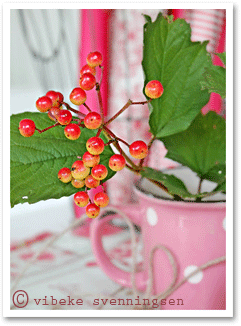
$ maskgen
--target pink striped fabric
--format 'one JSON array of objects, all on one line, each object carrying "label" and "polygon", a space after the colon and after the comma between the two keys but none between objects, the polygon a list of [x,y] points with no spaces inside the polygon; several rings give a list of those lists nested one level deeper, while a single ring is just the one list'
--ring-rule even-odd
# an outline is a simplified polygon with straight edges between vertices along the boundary
[{"label": "pink striped fabric", "polygon": [[[201,41],[209,40],[209,45],[208,43],[207,50],[211,53],[221,53],[225,51],[226,31],[226,11],[222,9],[204,9],[200,10],[194,9],[188,10],[173,10],[174,18],[183,18],[187,20],[190,24],[192,29],[192,41]],[[203,108],[202,112],[205,113],[210,110],[215,111],[218,113],[223,113],[224,109],[224,104],[219,94],[212,93],[210,99],[209,103]],[[221,60],[217,56],[213,55],[213,63],[216,65],[222,65]]]}]

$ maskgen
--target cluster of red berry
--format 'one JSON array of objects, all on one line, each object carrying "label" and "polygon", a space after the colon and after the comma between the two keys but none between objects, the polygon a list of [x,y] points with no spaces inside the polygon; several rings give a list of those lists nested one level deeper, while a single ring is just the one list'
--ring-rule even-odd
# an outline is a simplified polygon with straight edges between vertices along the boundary
[{"label": "cluster of red berry", "polygon": [[[123,140],[115,136],[114,133],[106,126],[111,122],[127,108],[131,105],[136,104],[144,104],[149,102],[153,99],[158,98],[163,94],[163,85],[158,81],[154,80],[149,82],[145,88],[145,93],[151,100],[144,102],[133,102],[129,100],[125,106],[113,117],[105,122],[103,112],[101,114],[92,111],[85,102],[87,98],[86,92],[95,87],[99,97],[100,109],[102,104],[100,92],[100,83],[96,82],[96,67],[102,68],[102,55],[98,51],[90,53],[87,57],[87,64],[81,68],[80,74],[79,87],[74,88],[70,94],[69,99],[75,105],[84,105],[90,113],[86,115],[72,108],[64,101],[64,97],[60,92],[50,91],[36,101],[36,107],[41,112],[47,112],[49,118],[55,122],[55,124],[42,130],[36,128],[34,121],[27,119],[20,121],[19,126],[20,133],[25,137],[29,137],[33,135],[36,130],[41,133],[58,125],[65,126],[64,131],[65,136],[71,140],[76,140],[81,136],[81,131],[80,127],[94,130],[98,129],[96,136],[87,140],[86,145],[87,152],[83,154],[82,159],[74,162],[71,169],[64,167],[58,172],[58,179],[64,183],[71,182],[74,187],[79,189],[85,187],[85,191],[79,191],[74,196],[75,204],[81,207],[86,207],[86,213],[90,218],[94,218],[98,216],[101,207],[106,207],[109,202],[108,196],[103,190],[94,196],[94,203],[92,203],[87,192],[90,189],[103,185],[103,180],[107,177],[108,171],[105,165],[100,164],[100,155],[104,150],[105,146],[115,143],[120,154],[114,154],[109,160],[109,168],[116,172],[121,170],[127,165],[126,160],[128,158],[124,153],[119,145],[118,141],[120,141],[129,147],[129,152],[132,157],[143,160],[148,155],[148,147],[144,142],[139,140],[134,142],[130,145]],[[100,135],[103,130],[108,137],[109,141],[105,144]],[[70,111],[75,112],[77,116],[75,120]],[[64,105],[66,109],[61,108]]]},{"label": "cluster of red berry", "polygon": [[[87,188],[88,189],[97,188],[103,181],[107,176],[108,171],[105,165],[100,164],[100,155],[104,149],[104,143],[102,139],[97,137],[92,137],[87,141],[86,146],[88,151],[84,153],[82,160],[78,160],[73,163],[71,170],[65,167],[61,169],[58,173],[58,177],[62,182],[66,183],[71,182],[75,188],[81,188],[85,187],[86,190],[77,192],[74,196],[74,200],[77,206],[82,207],[86,206],[86,212],[87,216],[93,218],[99,215],[100,207],[105,207],[108,205],[109,201],[108,195],[103,191],[96,194],[94,198],[94,203],[91,203],[90,199],[87,193]],[[109,167],[114,171],[119,171],[124,168],[126,163],[125,159],[122,155],[118,154],[114,154],[109,160]]]}]

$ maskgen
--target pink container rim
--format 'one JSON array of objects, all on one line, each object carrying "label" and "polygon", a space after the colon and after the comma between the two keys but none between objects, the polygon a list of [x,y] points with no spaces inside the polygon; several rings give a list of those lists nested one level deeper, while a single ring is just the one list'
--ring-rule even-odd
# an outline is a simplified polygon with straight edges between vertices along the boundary
[{"label": "pink container rim", "polygon": [[135,181],[134,188],[135,192],[138,196],[138,197],[146,200],[147,199],[154,204],[160,204],[167,206],[188,208],[195,209],[206,209],[204,208],[213,209],[222,209],[226,207],[226,200],[209,201],[205,201],[199,202],[187,200],[176,200],[171,198],[167,198],[153,194],[152,194],[141,187],[141,182],[143,179],[142,177],[141,179],[136,182]]}]

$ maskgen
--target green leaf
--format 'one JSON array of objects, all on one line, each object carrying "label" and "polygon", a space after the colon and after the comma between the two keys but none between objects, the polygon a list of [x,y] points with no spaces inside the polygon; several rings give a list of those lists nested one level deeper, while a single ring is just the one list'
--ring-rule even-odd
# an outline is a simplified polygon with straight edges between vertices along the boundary
[{"label": "green leaf", "polygon": [[[67,139],[64,135],[64,126],[58,126],[47,131],[41,134],[37,132],[30,138],[25,138],[21,136],[18,129],[19,123],[22,119],[28,118],[33,120],[39,129],[43,129],[53,124],[46,114],[27,112],[11,116],[11,141],[10,148],[11,154],[10,163],[11,170],[10,181],[11,193],[10,198],[12,207],[17,204],[26,202],[31,203],[35,203],[41,200],[46,200],[52,198],[60,198],[64,196],[69,196],[80,190],[73,187],[71,183],[67,184],[60,182],[57,176],[59,170],[63,167],[71,168],[72,164],[77,160],[77,156],[82,156],[86,151],[86,141],[91,137],[96,136],[96,131],[86,129],[82,129],[81,135],[79,139],[74,141]],[[102,153],[100,162],[105,165],[108,169],[108,175],[105,181],[112,177],[115,173],[109,169],[108,165],[108,161],[113,152],[109,146],[106,146],[104,152]],[[107,142],[104,136],[100,135],[106,143]]]},{"label": "green leaf", "polygon": [[145,14],[143,14],[144,18],[145,18],[145,22],[150,23],[152,22],[151,17]]},{"label": "green leaf", "polygon": [[214,112],[210,112],[204,116],[201,112],[195,119],[186,131],[167,137],[161,138],[165,146],[168,151],[166,157],[178,162],[188,167],[199,175],[199,177],[204,178],[210,173],[210,170],[215,168],[215,166],[220,164],[225,165],[226,163],[226,124],[224,119]]},{"label": "green leaf", "polygon": [[165,174],[160,171],[150,168],[146,167],[140,172],[143,177],[156,181],[161,182],[168,190],[170,194],[174,196],[177,195],[181,197],[182,198],[196,198],[196,195],[191,194],[187,189],[185,185],[182,180],[171,174]]},{"label": "green leaf", "polygon": [[217,164],[204,175],[203,174],[203,179],[205,179],[216,183],[219,184],[223,183],[226,179],[226,165],[224,164]]},{"label": "green leaf", "polygon": [[203,78],[200,83],[201,83],[202,89],[207,89],[209,93],[213,93],[212,92],[220,94],[223,99],[226,98],[226,69],[220,66],[214,66],[213,64],[213,66],[206,68],[204,74],[203,73]]},{"label": "green leaf", "polygon": [[213,193],[222,192],[226,192],[226,165],[224,164],[218,164],[213,167],[213,168],[209,170],[207,174],[203,175],[203,179],[205,179],[213,182],[218,184],[217,185],[216,188],[212,191]]},{"label": "green leaf", "polygon": [[222,52],[224,53],[215,53],[221,60],[226,67],[226,52]]},{"label": "green leaf", "polygon": [[226,180],[224,181],[217,185],[217,187],[212,191],[216,193],[218,192],[221,192],[226,193]]},{"label": "green leaf", "polygon": [[142,63],[145,76],[145,85],[151,80],[158,80],[163,84],[164,92],[162,96],[158,99],[152,100],[150,107],[151,112],[149,123],[152,134],[158,137],[163,137],[177,133],[186,130],[203,106],[207,104],[210,96],[207,90],[201,90],[200,80],[201,81],[205,66],[211,66],[211,60],[210,55],[206,50],[207,42],[202,43],[198,42],[191,42],[191,29],[189,24],[183,19],[177,19],[173,22],[169,19],[165,19],[160,13],[155,22],[148,21],[144,27],[144,38],[143,59]]}]

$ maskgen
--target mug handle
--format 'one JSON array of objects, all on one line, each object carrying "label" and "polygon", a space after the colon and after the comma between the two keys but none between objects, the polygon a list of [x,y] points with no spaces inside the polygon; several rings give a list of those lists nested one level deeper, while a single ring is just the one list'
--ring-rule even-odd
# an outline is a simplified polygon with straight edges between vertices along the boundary
[{"label": "mug handle", "polygon": [[[91,231],[90,233],[92,245],[92,249],[95,256],[98,264],[102,269],[112,280],[125,287],[132,288],[131,273],[122,270],[115,266],[111,261],[105,251],[102,244],[102,234],[103,230],[102,226],[106,223],[115,218],[115,215],[111,215],[103,218],[98,218],[94,220],[91,224]],[[114,207],[108,208],[109,211],[113,211],[117,213],[119,212],[114,210],[116,208],[123,213],[128,213],[128,216],[135,224],[140,225],[141,223],[140,205],[136,204],[133,204],[128,206]],[[144,271],[140,271],[135,273],[135,283],[137,288],[141,291],[145,290],[147,281],[144,274]]]}]

